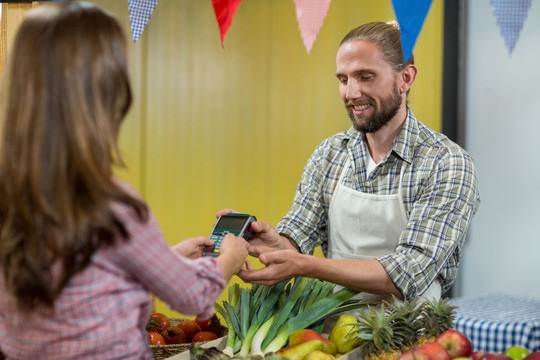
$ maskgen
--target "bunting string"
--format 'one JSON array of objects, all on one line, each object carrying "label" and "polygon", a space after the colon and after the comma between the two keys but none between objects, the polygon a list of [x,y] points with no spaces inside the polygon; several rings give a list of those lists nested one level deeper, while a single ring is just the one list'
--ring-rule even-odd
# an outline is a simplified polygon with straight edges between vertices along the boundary
[{"label": "bunting string", "polygon": [[[411,56],[433,0],[392,0],[392,4],[396,18],[401,30],[401,39],[405,60]],[[511,55],[516,45],[531,5],[531,0],[490,0],[491,7],[502,37],[509,53]],[[309,54],[323,25],[331,4],[331,0],[293,0],[295,8],[300,35],[307,53]],[[128,4],[132,35],[135,44],[142,34],[159,0],[128,0]],[[224,39],[230,27],[241,0],[211,0],[220,32],[221,45],[224,49]]]}]

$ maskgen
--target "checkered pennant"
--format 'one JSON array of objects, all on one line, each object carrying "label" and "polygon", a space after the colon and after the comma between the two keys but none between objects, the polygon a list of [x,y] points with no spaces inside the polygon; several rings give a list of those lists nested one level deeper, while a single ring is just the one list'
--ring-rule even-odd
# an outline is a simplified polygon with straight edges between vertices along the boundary
[{"label": "checkered pennant", "polygon": [[531,4],[531,0],[489,0],[495,17],[509,54],[511,55],[515,47]]},{"label": "checkered pennant", "polygon": [[128,7],[130,19],[132,34],[133,38],[135,44],[141,35],[145,27],[149,20],[152,13],[157,5],[158,0],[128,0]]}]

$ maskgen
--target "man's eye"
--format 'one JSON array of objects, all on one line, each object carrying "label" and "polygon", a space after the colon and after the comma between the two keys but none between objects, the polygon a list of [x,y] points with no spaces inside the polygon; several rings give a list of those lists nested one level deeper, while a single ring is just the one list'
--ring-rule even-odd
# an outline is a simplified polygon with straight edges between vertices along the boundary
[{"label": "man's eye", "polygon": [[339,83],[342,84],[347,84],[347,79],[345,78],[338,78]]},{"label": "man's eye", "polygon": [[371,80],[375,77],[372,75],[363,75],[365,76],[361,76],[361,79],[365,81]]}]

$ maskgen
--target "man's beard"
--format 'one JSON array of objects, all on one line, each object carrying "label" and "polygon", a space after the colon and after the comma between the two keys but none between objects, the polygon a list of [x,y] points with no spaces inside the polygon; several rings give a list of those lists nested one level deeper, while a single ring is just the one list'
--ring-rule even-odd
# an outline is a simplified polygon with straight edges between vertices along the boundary
[{"label": "man's beard", "polygon": [[402,103],[402,98],[395,85],[393,91],[385,98],[381,100],[381,109],[375,109],[374,113],[368,118],[357,120],[352,110],[349,106],[350,104],[345,105],[350,118],[356,130],[364,134],[369,133],[376,132],[388,123],[397,113]]}]

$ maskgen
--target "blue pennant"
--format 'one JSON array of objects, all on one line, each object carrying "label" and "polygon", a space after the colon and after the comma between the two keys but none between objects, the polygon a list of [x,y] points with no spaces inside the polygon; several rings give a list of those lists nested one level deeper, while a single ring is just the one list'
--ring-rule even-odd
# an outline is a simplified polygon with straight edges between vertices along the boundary
[{"label": "blue pennant", "polygon": [[394,11],[401,30],[401,41],[403,49],[405,62],[411,57],[416,41],[433,0],[392,0]]},{"label": "blue pennant", "polygon": [[132,34],[133,38],[135,44],[141,35],[145,27],[149,20],[152,13],[157,5],[158,0],[128,0],[128,7],[130,19]]},{"label": "blue pennant", "polygon": [[491,0],[490,3],[495,17],[509,54],[511,55],[514,49],[531,5],[531,0]]}]

